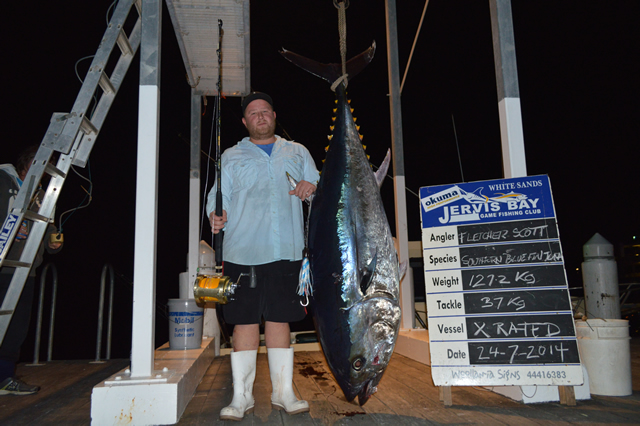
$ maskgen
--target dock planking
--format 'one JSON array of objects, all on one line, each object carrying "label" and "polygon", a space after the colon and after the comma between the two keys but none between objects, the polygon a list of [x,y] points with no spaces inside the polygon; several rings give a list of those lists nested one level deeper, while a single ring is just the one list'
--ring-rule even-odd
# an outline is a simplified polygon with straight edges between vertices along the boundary
[{"label": "dock planking", "polygon": [[[270,403],[271,387],[267,355],[258,353],[256,380],[254,387],[255,410],[240,422],[224,422],[219,420],[219,411],[231,401],[233,392],[230,359],[228,355],[215,358],[203,378],[178,424],[191,426],[208,424],[263,425],[427,425],[431,424],[472,425],[545,425],[638,424],[640,416],[640,339],[631,339],[633,395],[626,397],[592,396],[592,400],[578,401],[576,407],[568,407],[558,403],[522,404],[484,388],[472,387],[452,387],[453,406],[445,407],[439,399],[439,389],[432,384],[430,367],[395,353],[375,393],[362,408],[356,401],[348,402],[333,377],[321,352],[295,352],[293,386],[297,396],[310,402],[310,412],[294,416],[272,408]],[[26,382],[43,386],[37,395],[19,397],[11,396],[0,396],[0,425],[90,425],[90,400],[93,386],[128,365],[128,360],[113,360],[102,364],[93,364],[86,361],[55,361],[39,367],[19,366],[18,375]]]}]

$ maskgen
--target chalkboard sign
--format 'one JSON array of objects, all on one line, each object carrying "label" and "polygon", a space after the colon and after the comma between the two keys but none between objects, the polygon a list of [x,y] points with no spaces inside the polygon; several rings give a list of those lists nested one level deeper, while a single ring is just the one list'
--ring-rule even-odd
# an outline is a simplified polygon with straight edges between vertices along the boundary
[{"label": "chalkboard sign", "polygon": [[579,385],[583,382],[572,311],[563,258],[548,176],[529,177],[420,188],[420,198],[429,334],[433,380],[437,386],[476,385]]}]

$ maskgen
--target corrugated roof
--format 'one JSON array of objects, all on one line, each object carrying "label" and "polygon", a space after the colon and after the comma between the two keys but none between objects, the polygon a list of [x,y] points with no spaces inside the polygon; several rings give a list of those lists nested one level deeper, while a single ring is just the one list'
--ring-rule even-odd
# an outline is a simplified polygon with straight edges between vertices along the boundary
[{"label": "corrugated roof", "polygon": [[217,49],[219,37],[218,20],[222,20],[223,35],[222,40],[222,93],[226,96],[246,96],[250,91],[250,37],[249,0],[166,0],[169,12],[176,34],[190,84],[195,88],[198,95],[217,95],[218,67]]}]

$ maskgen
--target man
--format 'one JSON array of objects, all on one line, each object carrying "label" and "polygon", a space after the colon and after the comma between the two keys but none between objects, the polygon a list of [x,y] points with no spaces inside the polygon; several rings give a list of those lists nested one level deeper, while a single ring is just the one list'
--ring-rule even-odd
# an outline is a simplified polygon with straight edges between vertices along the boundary
[{"label": "man", "polygon": [[[58,231],[54,226],[49,224],[44,239],[45,243],[40,246],[32,268],[23,288],[21,295],[0,348],[0,395],[24,395],[33,394],[39,391],[40,387],[29,385],[14,377],[16,364],[19,360],[20,348],[28,332],[35,284],[36,268],[42,263],[45,246],[49,253],[56,253],[61,249],[62,243],[50,241],[50,236]],[[38,145],[27,148],[19,157],[15,167],[11,164],[0,165],[0,217],[3,223],[11,209],[20,187],[26,176],[38,148]],[[19,261],[32,225],[30,221],[25,220],[22,224],[8,254],[7,259]],[[15,268],[4,267],[0,268],[0,305],[8,290]],[[37,212],[44,193],[40,188],[36,194],[29,208]]]},{"label": "man", "polygon": [[[223,199],[223,216],[215,216],[216,186],[209,193],[207,207],[213,232],[217,233],[224,228],[225,234],[223,245],[224,274],[236,283],[240,273],[249,274],[253,267],[257,276],[257,285],[252,289],[247,278],[242,279],[233,301],[221,307],[226,323],[234,324],[231,360],[234,386],[233,401],[220,412],[220,419],[239,420],[254,407],[254,399],[252,394],[261,319],[265,319],[265,340],[273,389],[271,399],[273,408],[284,409],[289,415],[309,411],[308,402],[297,400],[292,388],[293,362],[293,350],[290,346],[290,323],[304,318],[305,312],[296,293],[304,243],[302,202],[314,193],[319,176],[312,157],[304,146],[275,135],[276,115],[271,97],[262,92],[253,92],[242,101],[243,122],[250,135],[223,153],[221,161],[221,184]],[[295,189],[291,190],[286,175],[287,171],[298,183]]]}]

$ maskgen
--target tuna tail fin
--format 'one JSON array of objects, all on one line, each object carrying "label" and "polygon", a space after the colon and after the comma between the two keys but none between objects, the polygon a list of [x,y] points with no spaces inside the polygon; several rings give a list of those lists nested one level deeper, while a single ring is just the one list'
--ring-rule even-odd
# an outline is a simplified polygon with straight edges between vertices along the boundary
[{"label": "tuna tail fin", "polygon": [[[283,48],[280,52],[284,58],[301,68],[318,77],[322,78],[330,83],[334,83],[342,74],[342,68],[340,64],[330,63],[332,64],[323,64],[311,59],[302,56]],[[346,71],[348,75],[348,80],[352,79],[370,63],[375,53],[376,45],[375,40],[372,45],[365,51],[347,61],[346,66]]]}]

